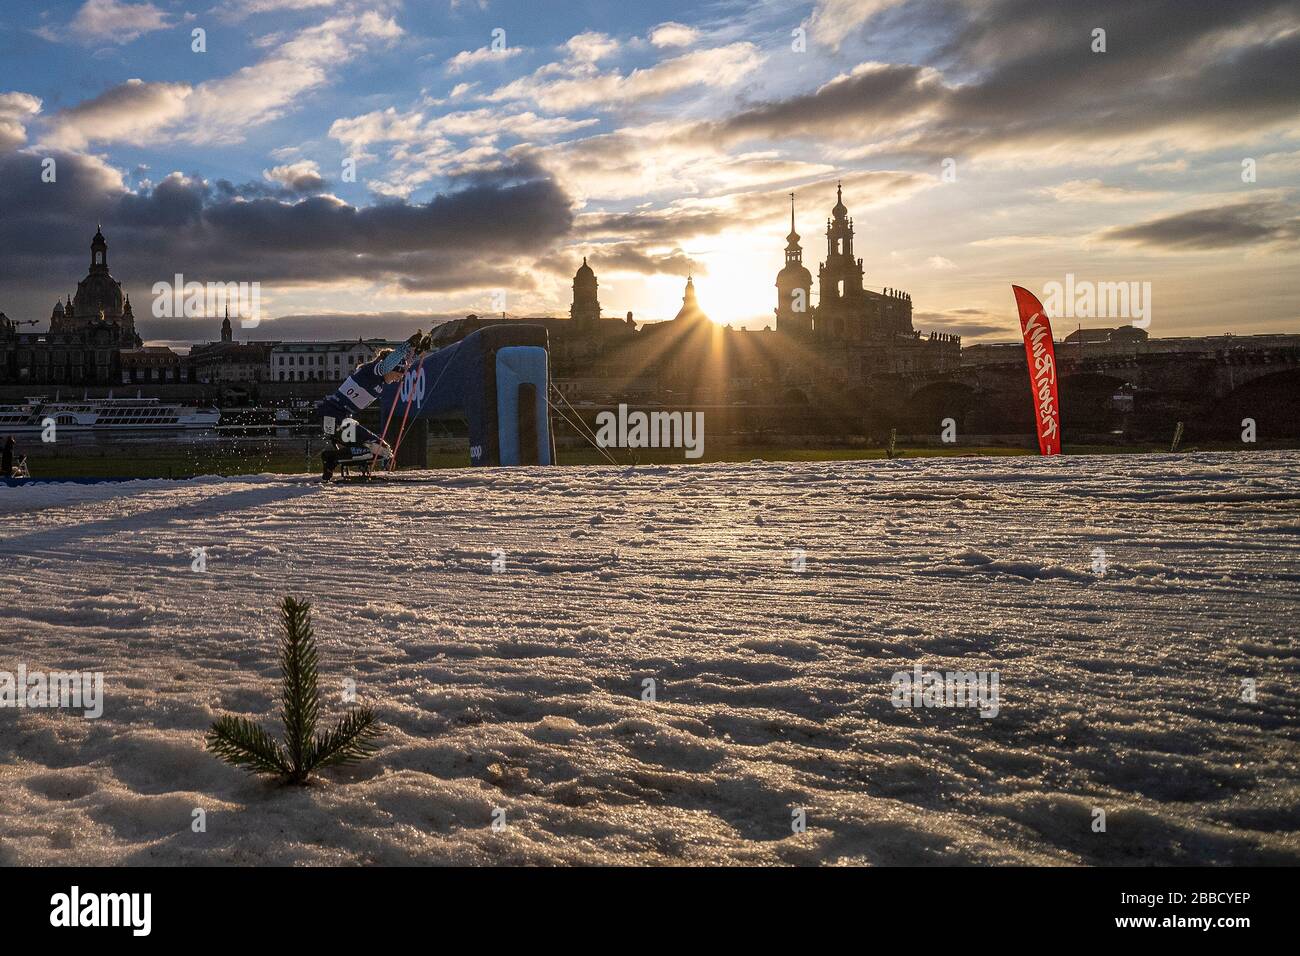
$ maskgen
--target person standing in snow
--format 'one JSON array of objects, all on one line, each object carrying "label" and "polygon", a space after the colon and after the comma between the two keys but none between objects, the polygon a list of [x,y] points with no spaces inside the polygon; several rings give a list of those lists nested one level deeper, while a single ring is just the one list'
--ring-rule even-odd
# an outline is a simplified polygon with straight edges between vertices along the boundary
[{"label": "person standing in snow", "polygon": [[[430,350],[430,336],[419,330],[397,349],[381,350],[373,360],[358,365],[337,390],[319,403],[314,413],[333,445],[322,452],[322,481],[329,481],[338,462],[364,453],[367,448],[377,457],[382,457],[388,446],[377,436],[356,424],[355,419],[360,412],[381,398],[385,386],[400,381],[402,374],[401,367],[411,356]],[[344,432],[350,419],[351,428]]]},{"label": "person standing in snow", "polygon": [[13,462],[15,442],[12,436],[6,436],[3,445],[3,449],[0,453],[0,477],[9,478],[13,476]]}]

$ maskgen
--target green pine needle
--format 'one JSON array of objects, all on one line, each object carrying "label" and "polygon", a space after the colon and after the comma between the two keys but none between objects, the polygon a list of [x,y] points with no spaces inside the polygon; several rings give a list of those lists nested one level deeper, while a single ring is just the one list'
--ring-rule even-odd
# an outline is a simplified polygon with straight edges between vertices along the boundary
[{"label": "green pine needle", "polygon": [[319,709],[317,658],[309,613],[311,604],[298,602],[287,596],[281,608],[281,623],[284,633],[281,649],[281,669],[283,680],[283,696],[282,719],[285,728],[286,744],[296,780],[304,779],[309,770],[308,759]]},{"label": "green pine needle", "polygon": [[371,755],[379,748],[375,741],[380,734],[372,709],[368,706],[359,708],[341,719],[332,730],[319,736],[314,743],[309,769],[348,765],[359,761]]},{"label": "green pine needle", "polygon": [[205,736],[205,749],[228,763],[255,773],[282,775],[293,783],[304,783],[314,769],[352,764],[377,752],[380,730],[371,707],[361,707],[340,719],[333,729],[318,736],[314,734],[320,707],[317,654],[310,616],[310,603],[286,597],[281,606],[281,626],[282,720],[286,731],[283,746],[260,726],[247,719],[227,715],[219,718]]},{"label": "green pine needle", "polygon": [[206,735],[206,747],[209,751],[229,763],[254,773],[271,774],[287,774],[291,772],[291,765],[281,745],[260,726],[245,718],[226,715],[218,719]]}]

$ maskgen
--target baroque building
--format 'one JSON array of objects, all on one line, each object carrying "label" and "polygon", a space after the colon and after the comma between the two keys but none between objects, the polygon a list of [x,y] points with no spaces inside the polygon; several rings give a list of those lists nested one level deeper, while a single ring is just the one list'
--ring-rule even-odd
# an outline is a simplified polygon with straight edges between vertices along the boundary
[{"label": "baroque building", "polygon": [[597,291],[598,283],[595,275],[584,256],[582,264],[575,274],[572,287],[573,291],[572,303],[570,309],[570,318],[576,323],[576,327],[589,331],[599,323],[601,309],[598,299]]},{"label": "baroque building", "polygon": [[863,259],[854,255],[854,223],[843,200],[842,186],[837,186],[837,199],[826,225],[826,256],[818,271],[818,304],[813,307],[811,274],[803,264],[800,237],[795,229],[793,193],[791,197],[791,228],[785,252],[786,265],[777,275],[778,302],[776,310],[777,330],[812,337],[824,344],[865,343],[913,333],[911,294],[888,288],[878,293],[865,287]]},{"label": "baroque building", "polygon": [[50,317],[50,329],[46,332],[18,332],[19,324],[36,324],[31,320],[16,322],[6,319],[0,322],[0,384],[44,384],[77,386],[112,385],[122,381],[122,350],[139,350],[143,343],[137,334],[131,304],[120,283],[109,273],[106,240],[98,227],[92,241],[89,273],[78,284],[75,295],[56,302]]},{"label": "baroque building", "polygon": [[776,330],[801,348],[786,350],[781,376],[783,383],[800,387],[819,382],[837,382],[853,385],[870,385],[889,376],[947,370],[959,365],[961,354],[960,336],[936,332],[924,337],[914,327],[911,295],[888,286],[879,292],[866,288],[863,259],[854,254],[854,222],[844,202],[842,185],[837,185],[836,202],[826,223],[826,256],[819,266],[815,306],[811,272],[803,265],[800,238],[795,226],[793,193],[791,197],[791,226],[785,250],[785,265],[777,275]]},{"label": "baroque building", "polygon": [[810,335],[813,327],[811,295],[812,278],[810,271],[802,264],[802,250],[795,223],[794,193],[791,193],[791,227],[785,251],[785,265],[777,276],[778,301],[776,311],[776,327],[778,331],[801,335]]},{"label": "baroque building", "polygon": [[107,258],[107,243],[100,227],[91,240],[91,260],[88,275],[79,282],[74,296],[70,296],[66,304],[57,300],[50,318],[50,333],[55,335],[67,333],[81,334],[102,326],[112,326],[118,346],[122,348],[139,348],[144,344],[136,332],[132,306],[120,283],[110,274]]},{"label": "baroque building", "polygon": [[483,326],[520,322],[542,326],[548,332],[553,378],[564,397],[589,402],[632,400],[656,402],[704,401],[754,403],[799,394],[802,401],[825,404],[847,401],[862,405],[861,393],[896,390],[902,377],[949,370],[960,364],[960,337],[941,333],[921,334],[913,328],[911,295],[894,289],[875,291],[864,286],[864,263],[854,252],[854,227],[840,186],[826,226],[826,257],[819,265],[815,291],[797,231],[793,193],[783,266],[776,278],[775,328],[757,331],[721,326],[711,320],[701,306],[693,276],[686,277],[680,308],[671,320],[641,323],[602,317],[596,274],[585,256],[572,279],[572,302],[566,318],[544,317],[471,316],[437,326],[432,333],[435,347],[446,346]]}]

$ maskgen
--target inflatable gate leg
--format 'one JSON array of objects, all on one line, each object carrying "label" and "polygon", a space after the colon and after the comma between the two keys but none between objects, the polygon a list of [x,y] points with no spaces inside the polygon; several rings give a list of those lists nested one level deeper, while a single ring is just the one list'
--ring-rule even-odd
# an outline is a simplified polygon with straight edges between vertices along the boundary
[{"label": "inflatable gate leg", "polygon": [[386,389],[380,419],[387,420],[395,404],[392,419],[395,429],[405,416],[410,421],[460,418],[468,423],[471,466],[554,464],[553,438],[550,427],[548,339],[546,329],[536,325],[502,325],[485,327],[444,348],[426,355],[417,366],[407,372],[398,389]]}]

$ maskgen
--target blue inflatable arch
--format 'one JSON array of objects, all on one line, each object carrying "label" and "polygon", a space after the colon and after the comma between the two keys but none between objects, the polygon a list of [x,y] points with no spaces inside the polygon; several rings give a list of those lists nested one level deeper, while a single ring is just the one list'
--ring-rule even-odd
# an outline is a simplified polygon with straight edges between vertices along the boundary
[{"label": "blue inflatable arch", "polygon": [[527,325],[502,325],[485,327],[448,346],[428,354],[404,376],[398,389],[385,389],[380,422],[391,421],[390,442],[397,435],[404,417],[409,421],[461,418],[468,424],[471,466],[554,464],[553,438],[550,427],[548,337],[544,327]]}]

